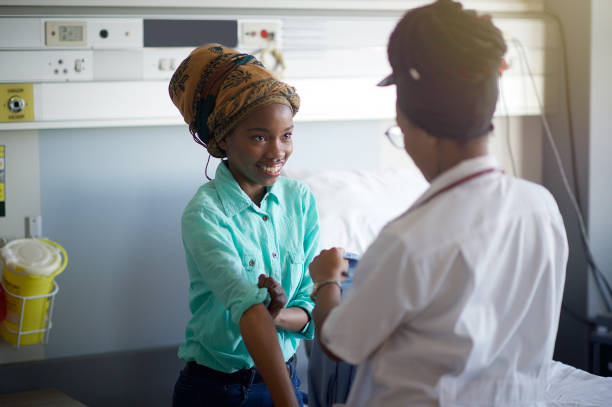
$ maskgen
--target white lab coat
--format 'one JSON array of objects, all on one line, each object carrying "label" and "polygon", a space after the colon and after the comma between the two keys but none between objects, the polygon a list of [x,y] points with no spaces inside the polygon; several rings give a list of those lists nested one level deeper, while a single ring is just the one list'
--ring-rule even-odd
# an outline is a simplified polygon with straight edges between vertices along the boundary
[{"label": "white lab coat", "polygon": [[[587,405],[612,406],[612,380],[599,378],[552,361],[565,276],[568,248],[563,222],[553,197],[541,186],[497,172],[487,173],[464,182],[428,200],[439,191],[472,174],[498,166],[493,156],[485,156],[463,162],[437,177],[409,211],[388,224],[364,254],[355,273],[354,284],[339,306],[331,312],[322,330],[322,340],[330,350],[348,362],[359,366],[346,406],[414,407],[535,406]],[[604,404],[576,404],[576,399],[565,399],[572,384],[595,383],[598,395],[607,400]],[[565,378],[565,390],[553,384]],[[609,399],[601,392],[611,390]]]}]

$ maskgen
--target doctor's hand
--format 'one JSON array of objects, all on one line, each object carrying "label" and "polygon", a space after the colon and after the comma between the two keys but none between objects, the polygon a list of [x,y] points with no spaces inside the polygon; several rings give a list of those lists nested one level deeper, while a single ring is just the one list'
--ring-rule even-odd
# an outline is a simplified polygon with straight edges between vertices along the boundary
[{"label": "doctor's hand", "polygon": [[275,320],[287,302],[286,294],[280,283],[270,276],[267,276],[264,274],[259,275],[258,286],[260,288],[266,288],[271,298],[271,300],[267,308],[273,320]]},{"label": "doctor's hand", "polygon": [[340,282],[344,281],[346,277],[349,265],[348,260],[344,259],[343,256],[345,251],[343,248],[333,247],[334,248],[322,250],[319,255],[315,257],[309,266],[309,271],[312,279],[315,283],[328,280],[336,280]]}]

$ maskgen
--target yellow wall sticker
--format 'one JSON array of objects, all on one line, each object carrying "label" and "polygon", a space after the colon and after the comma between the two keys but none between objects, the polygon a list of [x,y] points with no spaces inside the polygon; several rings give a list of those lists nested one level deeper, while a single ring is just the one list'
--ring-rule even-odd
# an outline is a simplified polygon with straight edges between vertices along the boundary
[{"label": "yellow wall sticker", "polygon": [[6,180],[5,173],[5,151],[6,149],[4,145],[0,145],[0,217],[6,216],[5,211],[5,178]]},{"label": "yellow wall sticker", "polygon": [[34,121],[34,107],[33,84],[19,83],[11,84],[0,84],[0,122]]}]

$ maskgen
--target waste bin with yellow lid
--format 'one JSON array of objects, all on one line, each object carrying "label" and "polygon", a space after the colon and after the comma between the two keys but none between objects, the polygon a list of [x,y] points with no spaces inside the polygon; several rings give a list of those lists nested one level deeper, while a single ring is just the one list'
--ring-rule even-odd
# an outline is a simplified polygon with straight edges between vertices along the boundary
[{"label": "waste bin with yellow lid", "polygon": [[64,248],[55,242],[44,239],[18,239],[9,242],[0,249],[0,259],[3,265],[2,285],[5,291],[6,315],[0,326],[0,331],[4,340],[16,346],[36,344],[47,338],[46,335],[51,327],[51,316],[53,299],[59,287],[53,279],[66,268],[68,259]]}]

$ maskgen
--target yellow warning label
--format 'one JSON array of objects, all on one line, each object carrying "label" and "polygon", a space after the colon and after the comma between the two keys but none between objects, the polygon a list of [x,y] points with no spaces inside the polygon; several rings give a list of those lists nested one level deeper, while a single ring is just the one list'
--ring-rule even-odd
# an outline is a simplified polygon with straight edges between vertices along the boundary
[{"label": "yellow warning label", "polygon": [[34,121],[34,109],[33,84],[16,83],[14,84],[0,84],[0,122],[30,121]]},{"label": "yellow warning label", "polygon": [[[4,202],[5,200],[5,145],[0,145],[0,202]],[[0,216],[4,216],[3,212],[3,208],[0,208]]]}]

